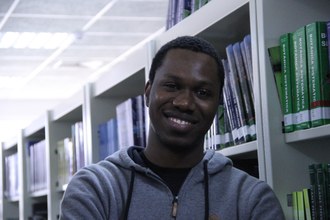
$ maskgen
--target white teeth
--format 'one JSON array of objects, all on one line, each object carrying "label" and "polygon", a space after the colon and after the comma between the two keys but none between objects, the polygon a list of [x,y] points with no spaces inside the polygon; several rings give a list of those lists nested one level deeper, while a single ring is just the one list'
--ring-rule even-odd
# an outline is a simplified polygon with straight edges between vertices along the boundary
[{"label": "white teeth", "polygon": [[187,125],[192,123],[185,121],[175,118],[171,118],[169,119],[176,123],[182,125]]}]

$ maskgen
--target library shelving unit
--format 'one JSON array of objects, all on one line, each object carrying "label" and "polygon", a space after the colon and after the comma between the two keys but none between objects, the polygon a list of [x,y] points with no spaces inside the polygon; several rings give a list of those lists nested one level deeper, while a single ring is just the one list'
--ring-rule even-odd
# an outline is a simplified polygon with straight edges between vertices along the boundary
[{"label": "library shelving unit", "polygon": [[120,103],[132,97],[143,94],[145,81],[145,71],[147,52],[143,46],[134,51],[124,59],[114,65],[106,74],[101,77],[94,83],[86,85],[86,100],[85,104],[89,107],[86,110],[86,120],[88,124],[87,128],[91,130],[87,131],[89,132],[87,143],[88,146],[93,146],[91,148],[92,162],[94,163],[100,160],[99,157],[99,152],[98,125],[105,122],[114,117],[116,117],[116,106]]},{"label": "library shelving unit", "polygon": [[[282,132],[282,115],[267,49],[278,44],[280,35],[287,32],[291,32],[304,25],[317,20],[330,20],[330,1],[326,0],[313,1],[305,0],[271,0],[267,1],[259,0],[213,0],[165,32],[157,36],[149,44],[134,51],[124,59],[117,63],[97,80],[84,86],[81,92],[58,107],[46,113],[41,119],[34,122],[17,137],[17,141],[2,144],[2,167],[4,166],[3,157],[17,150],[21,161],[19,177],[21,185],[21,194],[17,201],[9,201],[1,195],[3,216],[9,216],[8,210],[19,210],[19,219],[25,219],[32,214],[32,206],[38,198],[47,203],[48,207],[48,219],[57,219],[59,210],[59,204],[65,188],[57,186],[57,169],[55,149],[58,141],[69,135],[71,123],[83,120],[88,164],[98,162],[98,125],[115,116],[115,105],[129,98],[143,93],[151,58],[157,49],[170,40],[183,35],[193,35],[202,37],[213,43],[219,51],[221,57],[226,57],[225,47],[229,44],[242,40],[245,35],[250,34],[252,41],[252,54],[254,98],[257,140],[218,151],[233,159],[246,158],[252,158],[258,161],[259,178],[267,183],[273,188],[281,203],[287,219],[292,219],[292,208],[287,206],[287,194],[300,189],[309,185],[308,165],[312,163],[330,162],[330,125],[284,134]],[[46,192],[41,192],[37,195],[30,195],[27,190],[26,157],[25,145],[29,139],[46,138],[48,182]],[[2,188],[4,180],[2,172]]]},{"label": "library shelving unit", "polygon": [[[14,218],[18,218],[19,216],[19,194],[14,193],[9,193],[7,183],[10,181],[5,169],[6,157],[16,154],[18,158],[19,151],[18,153],[18,140],[19,139],[15,138],[5,143],[2,143],[2,148],[0,152],[1,158],[1,163],[0,168],[1,166],[0,174],[1,180],[0,187],[1,185],[0,193],[1,197],[0,218],[3,219]],[[19,179],[18,174],[19,173],[13,173],[17,179],[18,180]],[[18,163],[18,159],[16,162]]]},{"label": "library shelving unit", "polygon": [[[33,215],[35,209],[39,207],[47,207],[47,188],[39,189],[31,191],[31,188],[34,183],[34,179],[31,178],[32,172],[30,161],[31,157],[31,154],[29,154],[29,147],[31,143],[37,142],[45,140],[45,149],[50,149],[46,140],[45,130],[48,123],[48,111],[33,121],[30,125],[22,130],[22,135],[21,139],[18,144],[19,151],[18,160],[20,161],[19,166],[20,171],[19,175],[20,181],[20,193],[21,193],[19,201],[19,219],[27,219]],[[43,169],[48,166],[46,161],[41,158],[36,158],[40,161],[37,161],[40,166],[37,168]]]},{"label": "library shelving unit", "polygon": [[312,2],[307,0],[295,1],[275,0],[277,1],[256,1],[255,8],[255,13],[257,25],[257,42],[258,50],[253,58],[258,58],[259,72],[258,71],[259,82],[256,93],[260,93],[260,105],[261,109],[259,121],[263,138],[263,142],[258,142],[258,149],[263,148],[263,155],[258,154],[264,158],[264,169],[266,174],[265,179],[273,188],[278,196],[285,211],[287,219],[292,219],[291,209],[286,206],[286,194],[309,186],[309,180],[308,165],[312,163],[329,163],[330,159],[330,130],[328,125],[315,128],[286,134],[282,134],[281,127],[282,116],[279,101],[275,98],[277,94],[267,51],[268,48],[277,44],[280,35],[288,32],[292,32],[300,27],[312,22],[319,20],[330,21],[329,7],[330,9],[330,2],[321,0],[316,2]]},{"label": "library shelving unit", "polygon": [[[49,146],[47,153],[48,187],[48,198],[47,202],[48,206],[48,219],[58,219],[59,215],[60,206],[60,202],[66,187],[66,183],[60,184],[58,177],[59,176],[57,147],[58,147],[58,142],[66,138],[72,138],[72,127],[75,123],[83,121],[83,113],[84,91],[85,90],[81,89],[71,97],[58,105],[53,110],[49,111],[48,118],[49,123],[46,127],[46,133],[47,139]],[[86,136],[84,133],[84,137]]]}]

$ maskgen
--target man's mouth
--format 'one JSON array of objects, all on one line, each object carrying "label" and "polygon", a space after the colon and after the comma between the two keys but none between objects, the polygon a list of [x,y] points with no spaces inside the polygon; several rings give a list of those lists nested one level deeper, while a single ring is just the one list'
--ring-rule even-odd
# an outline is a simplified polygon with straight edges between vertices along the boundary
[{"label": "man's mouth", "polygon": [[180,125],[190,125],[193,123],[183,120],[177,118],[169,117],[169,121],[170,120]]}]

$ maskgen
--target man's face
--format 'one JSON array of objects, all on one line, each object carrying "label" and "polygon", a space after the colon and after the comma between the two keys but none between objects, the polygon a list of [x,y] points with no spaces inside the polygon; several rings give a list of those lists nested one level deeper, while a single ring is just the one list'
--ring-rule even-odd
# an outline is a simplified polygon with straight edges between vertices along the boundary
[{"label": "man's face", "polygon": [[148,104],[151,124],[150,132],[152,144],[163,146],[175,151],[184,151],[203,146],[204,135],[208,130],[213,121],[219,102],[219,90],[220,86],[216,62],[212,57],[206,54],[183,49],[172,49],[166,55],[161,66],[157,69],[153,83],[147,83],[145,91],[147,106]]}]

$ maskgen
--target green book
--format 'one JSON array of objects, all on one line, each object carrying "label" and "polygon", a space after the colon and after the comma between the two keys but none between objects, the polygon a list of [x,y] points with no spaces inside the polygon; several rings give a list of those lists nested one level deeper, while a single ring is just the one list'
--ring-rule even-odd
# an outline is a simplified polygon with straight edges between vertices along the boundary
[{"label": "green book", "polygon": [[310,95],[311,126],[314,127],[330,123],[330,85],[327,81],[327,76],[329,73],[328,48],[327,37],[327,27],[326,22],[322,22],[314,22],[306,25],[307,51],[309,87]]},{"label": "green book", "polygon": [[318,219],[319,215],[318,197],[316,177],[316,165],[314,164],[310,164],[308,167],[309,171],[310,183],[310,199],[311,215],[313,220],[316,219]]},{"label": "green book", "polygon": [[330,163],[326,164],[325,165],[325,170],[326,186],[326,194],[327,192],[326,199],[327,197],[326,203],[327,201],[328,218],[330,218]]},{"label": "green book", "polygon": [[277,91],[281,106],[283,106],[282,104],[283,100],[282,95],[283,97],[282,90],[282,78],[281,59],[281,54],[280,45],[276,45],[278,46],[275,46],[268,48],[268,52],[272,69],[276,85]]},{"label": "green book", "polygon": [[294,90],[293,88],[294,100],[293,108],[294,116],[294,129],[299,130],[303,129],[310,128],[310,118],[309,99],[308,82],[307,65],[306,34],[305,25],[295,31],[293,34],[293,45],[294,67],[295,67],[293,84]]},{"label": "green book", "polygon": [[296,192],[297,194],[297,205],[298,219],[301,220],[305,220],[305,208],[303,195],[303,191],[298,191]]},{"label": "green book", "polygon": [[287,33],[280,36],[280,53],[281,65],[282,75],[281,79],[282,91],[281,89],[282,97],[282,108],[284,119],[284,132],[286,133],[294,131],[293,120],[293,95],[292,86],[294,70],[293,66],[292,37],[292,33]]},{"label": "green book", "polygon": [[316,182],[318,198],[317,202],[318,208],[319,219],[328,219],[327,197],[326,175],[326,164],[320,163],[318,164],[316,164]]},{"label": "green book", "polygon": [[305,212],[305,219],[308,220],[312,220],[311,214],[310,199],[310,189],[306,188],[304,188],[303,191],[304,206]]},{"label": "green book", "polygon": [[299,220],[298,209],[298,204],[297,195],[297,191],[293,191],[295,192],[292,192],[292,204],[293,216],[293,220]]}]

